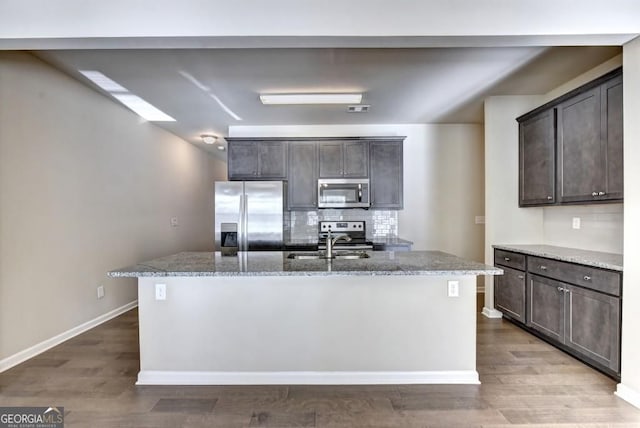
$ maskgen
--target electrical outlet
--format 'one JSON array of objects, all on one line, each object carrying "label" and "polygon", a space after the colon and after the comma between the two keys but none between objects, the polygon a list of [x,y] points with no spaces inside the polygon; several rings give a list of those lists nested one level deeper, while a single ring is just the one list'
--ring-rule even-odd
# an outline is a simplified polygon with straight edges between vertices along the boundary
[{"label": "electrical outlet", "polygon": [[104,286],[101,285],[97,287],[97,297],[98,299],[102,299],[104,297],[105,293]]},{"label": "electrical outlet", "polygon": [[459,295],[459,281],[455,281],[451,280],[449,281],[448,282],[448,297],[458,297]]},{"label": "electrical outlet", "polygon": [[581,218],[579,217],[573,217],[572,220],[572,228],[575,229],[580,229],[581,227]]},{"label": "electrical outlet", "polygon": [[170,218],[170,223],[171,227],[177,227],[179,226],[178,217],[174,216]]},{"label": "electrical outlet", "polygon": [[166,284],[155,284],[155,299],[158,300],[166,300],[167,295],[166,294]]}]

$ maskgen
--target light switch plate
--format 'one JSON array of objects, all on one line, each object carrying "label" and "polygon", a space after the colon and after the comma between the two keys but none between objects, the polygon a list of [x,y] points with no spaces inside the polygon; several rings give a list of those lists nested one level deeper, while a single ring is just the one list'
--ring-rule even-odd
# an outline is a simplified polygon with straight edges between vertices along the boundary
[{"label": "light switch plate", "polygon": [[178,217],[174,216],[170,218],[170,223],[171,227],[177,227],[179,226]]}]

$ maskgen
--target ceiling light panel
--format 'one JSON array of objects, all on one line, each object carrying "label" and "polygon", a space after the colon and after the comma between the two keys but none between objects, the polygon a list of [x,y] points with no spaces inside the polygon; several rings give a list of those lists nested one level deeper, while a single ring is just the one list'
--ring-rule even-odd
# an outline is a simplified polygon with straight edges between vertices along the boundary
[{"label": "ceiling light panel", "polygon": [[261,94],[260,99],[263,104],[268,105],[293,104],[359,104],[362,99],[362,94],[357,94],[351,93],[347,94],[343,93],[335,93],[331,94],[327,93],[320,93],[316,94]]},{"label": "ceiling light panel", "polygon": [[136,95],[130,94],[124,94],[112,93],[112,95],[127,107],[148,121],[161,122],[169,122],[176,120]]},{"label": "ceiling light panel", "polygon": [[98,71],[92,70],[79,70],[79,72],[85,76],[85,77],[104,90],[110,92],[128,92],[128,90],[119,84]]}]

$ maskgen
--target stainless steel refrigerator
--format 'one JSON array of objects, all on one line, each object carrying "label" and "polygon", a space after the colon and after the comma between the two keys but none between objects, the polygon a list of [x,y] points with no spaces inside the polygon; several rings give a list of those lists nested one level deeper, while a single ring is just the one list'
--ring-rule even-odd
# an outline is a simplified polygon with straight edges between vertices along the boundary
[{"label": "stainless steel refrigerator", "polygon": [[222,224],[225,223],[226,231],[230,227],[237,226],[237,243],[239,251],[281,250],[283,246],[283,181],[221,181],[215,183],[215,245],[216,251],[221,251],[221,240]]}]

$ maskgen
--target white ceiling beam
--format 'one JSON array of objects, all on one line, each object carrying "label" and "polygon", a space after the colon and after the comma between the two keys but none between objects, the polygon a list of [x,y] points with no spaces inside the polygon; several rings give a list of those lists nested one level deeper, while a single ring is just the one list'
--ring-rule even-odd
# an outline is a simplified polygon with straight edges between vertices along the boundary
[{"label": "white ceiling beam", "polygon": [[0,49],[10,49],[150,47],[263,47],[322,47],[366,47],[370,45],[425,47],[477,46],[622,44],[640,34],[640,0],[398,0],[248,0],[242,1],[224,0],[112,0],[108,2],[80,0],[3,0],[0,4]]}]

